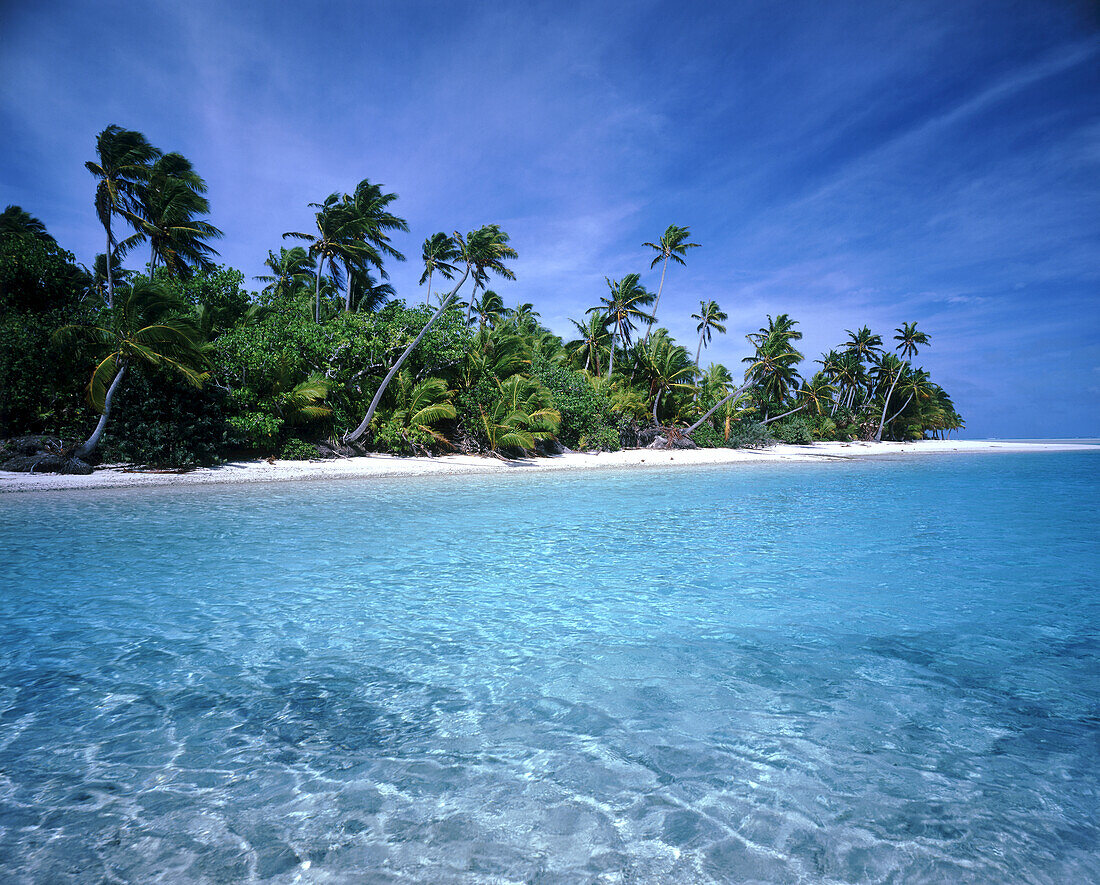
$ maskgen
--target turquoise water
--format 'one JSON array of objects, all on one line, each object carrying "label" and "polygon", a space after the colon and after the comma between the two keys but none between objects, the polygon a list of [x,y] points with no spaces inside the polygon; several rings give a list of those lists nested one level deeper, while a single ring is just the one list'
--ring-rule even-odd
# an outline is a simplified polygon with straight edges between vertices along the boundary
[{"label": "turquoise water", "polygon": [[1100,879],[1100,453],[1088,452],[711,468],[3,496],[0,509],[0,877],[6,882],[1000,882],[1081,883]]}]

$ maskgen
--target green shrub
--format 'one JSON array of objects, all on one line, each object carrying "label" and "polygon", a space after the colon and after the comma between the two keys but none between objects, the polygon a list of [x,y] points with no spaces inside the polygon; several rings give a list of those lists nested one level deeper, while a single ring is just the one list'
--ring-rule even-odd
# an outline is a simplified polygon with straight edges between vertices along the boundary
[{"label": "green shrub", "polygon": [[732,448],[760,448],[771,444],[775,442],[767,426],[756,422],[735,422],[731,424],[729,441],[725,444]]},{"label": "green shrub", "polygon": [[609,400],[595,389],[587,377],[582,373],[551,363],[539,354],[535,354],[532,361],[532,376],[541,382],[552,394],[555,407],[561,414],[561,425],[556,437],[569,448],[593,448],[609,451],[619,450],[619,436]]},{"label": "green shrub", "polygon": [[708,423],[703,423],[692,435],[692,439],[700,448],[717,448],[726,447],[726,440]]},{"label": "green shrub", "polygon": [[229,440],[229,428],[224,417],[225,391],[208,384],[198,390],[163,370],[134,366],[118,390],[103,442],[104,461],[118,460],[153,466],[172,467],[208,465],[218,463]]},{"label": "green shrub", "polygon": [[230,431],[228,440],[231,445],[265,454],[271,454],[278,450],[279,437],[283,424],[282,419],[267,413],[250,411],[235,415],[226,420]]},{"label": "green shrub", "polygon": [[309,460],[317,458],[318,452],[316,444],[294,437],[284,441],[278,457],[285,460]]},{"label": "green shrub", "polygon": [[379,451],[397,455],[422,455],[440,447],[440,443],[430,434],[413,427],[405,427],[395,420],[386,420],[376,426],[372,423],[373,430],[372,447]]},{"label": "green shrub", "polygon": [[813,428],[808,420],[799,414],[775,423],[771,431],[776,440],[790,444],[808,444],[814,442],[814,435]]},{"label": "green shrub", "polygon": [[830,417],[822,415],[810,420],[815,439],[820,440],[827,441],[836,439],[837,433],[837,425]]},{"label": "green shrub", "polygon": [[588,435],[581,435],[576,446],[580,450],[616,451],[621,448],[619,433],[617,429],[610,427],[604,427],[593,431]]}]

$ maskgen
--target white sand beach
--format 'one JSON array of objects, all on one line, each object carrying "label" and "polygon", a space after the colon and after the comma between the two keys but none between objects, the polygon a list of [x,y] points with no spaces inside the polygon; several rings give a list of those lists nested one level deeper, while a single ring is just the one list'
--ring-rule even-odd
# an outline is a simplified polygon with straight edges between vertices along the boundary
[{"label": "white sand beach", "polygon": [[401,476],[488,474],[512,472],[603,469],[644,469],[751,463],[859,460],[867,457],[949,454],[1043,452],[1089,450],[1100,451],[1100,446],[1083,442],[1030,442],[958,440],[923,440],[911,442],[823,442],[806,445],[776,445],[765,449],[629,450],[600,454],[572,452],[553,457],[504,460],[492,457],[457,455],[434,457],[399,457],[380,454],[330,460],[300,461],[257,461],[235,462],[211,468],[198,468],[184,473],[147,471],[117,467],[104,467],[87,476],[39,475],[0,471],[0,493],[186,485],[375,478]]}]

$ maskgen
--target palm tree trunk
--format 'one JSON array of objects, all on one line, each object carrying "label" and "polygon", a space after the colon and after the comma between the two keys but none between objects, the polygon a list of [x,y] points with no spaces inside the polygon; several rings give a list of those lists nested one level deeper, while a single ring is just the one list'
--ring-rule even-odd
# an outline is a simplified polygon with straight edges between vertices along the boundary
[{"label": "palm tree trunk", "polygon": [[780,415],[775,416],[771,418],[767,418],[761,423],[766,424],[778,420],[791,414],[793,414],[805,408],[806,404],[804,404],[797,407]]},{"label": "palm tree trunk", "polygon": [[654,425],[658,427],[658,419],[657,417],[659,401],[661,396],[662,390],[658,389],[654,400],[653,413]]},{"label": "palm tree trunk", "polygon": [[668,255],[666,254],[664,258],[664,262],[662,266],[662,272],[657,295],[654,302],[652,315],[653,319],[649,322],[645,339],[647,343],[652,329],[652,325],[656,322],[657,310],[659,304],[667,267]]},{"label": "palm tree trunk", "polygon": [[880,420],[880,424],[874,441],[881,441],[883,431],[885,424],[886,414],[889,402],[897,382],[900,377],[901,371],[899,368],[891,385],[884,403]]},{"label": "palm tree trunk", "polygon": [[319,324],[320,286],[320,281],[322,273],[325,256],[321,254],[316,273],[315,282],[315,323]]},{"label": "palm tree trunk", "polygon": [[350,266],[347,270],[348,277],[345,298],[345,312],[351,312],[352,308],[352,272]]},{"label": "palm tree trunk", "polygon": [[735,398],[754,385],[756,379],[749,379],[740,387],[722,399],[712,407],[699,419],[685,431],[685,435],[690,435],[696,430],[716,411],[727,402]]},{"label": "palm tree trunk", "polygon": [[887,420],[886,424],[892,423],[905,409],[909,404],[913,398],[913,394],[911,394],[900,409],[892,416]]},{"label": "palm tree trunk", "polygon": [[408,346],[390,369],[377,390],[362,422],[349,434],[345,438],[345,442],[355,442],[365,433],[386,389],[405,361],[420,341],[457,295],[461,286],[469,275],[469,265],[459,282],[447,297],[442,301],[440,306],[425,325],[417,336]]},{"label": "palm tree trunk", "polygon": [[108,213],[106,227],[107,237],[106,270],[108,301],[108,307],[113,309],[113,297],[114,291],[113,286],[112,261],[112,251],[113,240],[111,228],[110,213]]},{"label": "palm tree trunk", "polygon": [[435,267],[430,267],[429,270],[427,284],[427,291],[425,301],[425,306],[429,306],[430,302],[431,289],[432,275]]},{"label": "palm tree trunk", "polygon": [[592,354],[591,349],[587,349],[586,354],[586,360],[583,371],[587,372],[591,359]]},{"label": "palm tree trunk", "polygon": [[476,294],[478,287],[476,280],[475,281],[470,300],[467,307],[466,324],[469,325],[472,315],[473,306],[476,299]]},{"label": "palm tree trunk", "polygon": [[91,454],[98,445],[103,434],[108,420],[114,395],[126,371],[127,366],[124,362],[120,367],[105,396],[104,409],[91,436],[74,452],[74,458],[84,458]]},{"label": "palm tree trunk", "polygon": [[703,341],[703,338],[706,330],[705,331],[705,327],[700,333],[699,344],[697,348],[697,356],[695,361],[697,374],[701,374],[699,363]]},{"label": "palm tree trunk", "polygon": [[611,342],[609,366],[608,378],[610,378],[613,373],[613,369],[615,352],[615,345],[616,333],[613,332],[611,338]]}]

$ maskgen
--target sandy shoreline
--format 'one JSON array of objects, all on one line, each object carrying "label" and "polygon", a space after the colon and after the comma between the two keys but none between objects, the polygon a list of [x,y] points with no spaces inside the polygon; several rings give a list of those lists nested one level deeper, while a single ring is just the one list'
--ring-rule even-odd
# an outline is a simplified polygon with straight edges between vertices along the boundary
[{"label": "sandy shoreline", "polygon": [[956,440],[942,441],[928,440],[904,443],[816,443],[804,446],[778,445],[765,449],[709,449],[666,451],[639,449],[597,454],[570,453],[550,458],[535,458],[512,461],[462,455],[421,458],[376,455],[327,461],[235,462],[212,468],[200,468],[183,474],[132,472],[117,468],[103,468],[88,476],[35,475],[0,471],[0,493],[162,486],[294,481],[321,479],[364,479],[384,477],[475,474],[539,471],[600,469],[637,469],[767,462],[809,462],[817,460],[853,460],[881,456],[980,453],[1045,452],[1092,450],[1100,452],[1100,447],[1083,443],[1042,443]]}]

